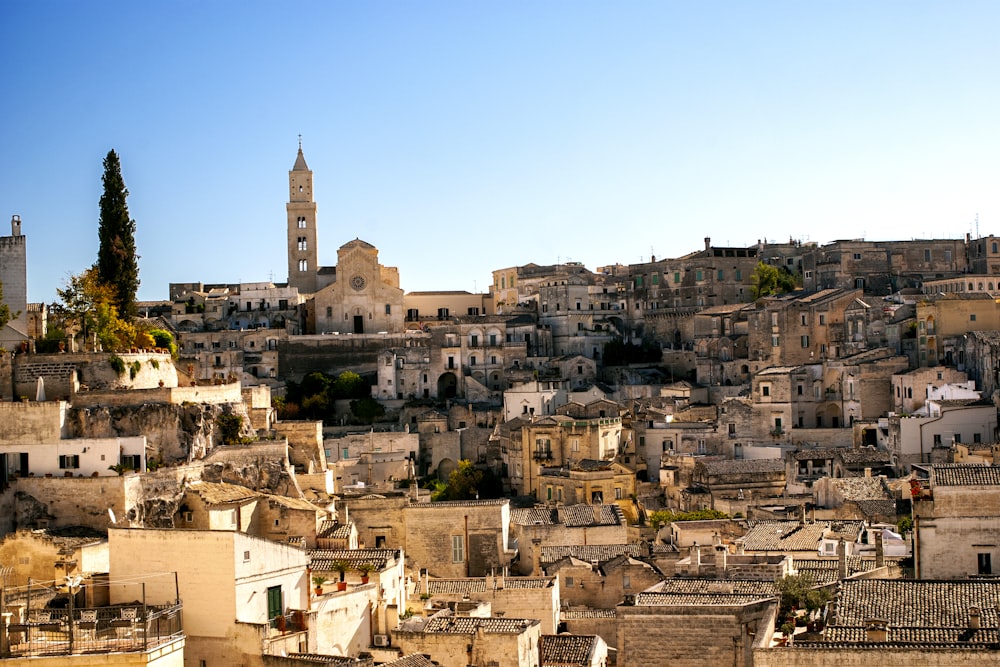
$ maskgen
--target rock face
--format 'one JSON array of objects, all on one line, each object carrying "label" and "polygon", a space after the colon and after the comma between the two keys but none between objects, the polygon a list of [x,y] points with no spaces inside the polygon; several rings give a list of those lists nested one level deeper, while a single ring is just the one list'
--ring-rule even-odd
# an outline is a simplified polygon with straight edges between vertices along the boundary
[{"label": "rock face", "polygon": [[201,459],[214,447],[222,444],[217,419],[224,415],[239,415],[244,419],[240,437],[253,437],[253,432],[245,404],[240,403],[222,404],[190,404],[181,405],[159,404],[147,404],[136,406],[104,406],[93,408],[71,408],[67,416],[67,427],[70,438],[101,438],[145,435],[147,439],[147,458],[166,464],[176,464]]}]

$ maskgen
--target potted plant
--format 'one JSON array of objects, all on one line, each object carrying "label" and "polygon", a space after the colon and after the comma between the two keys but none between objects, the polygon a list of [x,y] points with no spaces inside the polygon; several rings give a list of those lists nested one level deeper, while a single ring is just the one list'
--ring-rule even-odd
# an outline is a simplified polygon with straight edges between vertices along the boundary
[{"label": "potted plant", "polygon": [[322,585],[327,581],[326,577],[319,575],[315,575],[311,578],[314,585],[314,591],[315,595],[319,596],[323,594]]},{"label": "potted plant", "polygon": [[358,565],[356,569],[361,573],[361,579],[363,584],[367,584],[369,582],[370,574],[375,568],[373,564],[369,562],[363,562]]},{"label": "potted plant", "polygon": [[342,591],[346,590],[345,574],[347,570],[351,568],[351,564],[344,560],[335,560],[331,565],[333,569],[339,573],[340,577],[339,582],[337,582],[337,590]]}]

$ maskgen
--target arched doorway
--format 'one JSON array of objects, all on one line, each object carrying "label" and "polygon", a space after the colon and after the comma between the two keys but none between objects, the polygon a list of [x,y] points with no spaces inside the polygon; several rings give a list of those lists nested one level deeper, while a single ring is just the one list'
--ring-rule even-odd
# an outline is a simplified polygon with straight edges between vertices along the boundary
[{"label": "arched doorway", "polygon": [[454,398],[457,394],[457,378],[454,373],[448,372],[443,374],[438,378],[437,387],[437,394],[438,398]]}]

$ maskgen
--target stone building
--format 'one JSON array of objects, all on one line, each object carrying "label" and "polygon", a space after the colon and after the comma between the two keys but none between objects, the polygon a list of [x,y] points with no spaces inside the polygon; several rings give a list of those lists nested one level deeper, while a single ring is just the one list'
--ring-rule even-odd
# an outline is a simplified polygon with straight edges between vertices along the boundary
[{"label": "stone building", "polygon": [[636,480],[634,472],[622,465],[613,461],[599,461],[591,459],[584,459],[557,467],[542,467],[537,478],[537,489],[540,500],[551,503],[566,503],[571,504],[584,503],[598,505],[608,502],[622,503],[633,497],[636,492]]},{"label": "stone building", "polygon": [[913,665],[944,667],[1000,664],[1000,654],[996,650],[996,607],[1000,598],[1000,585],[991,581],[929,581],[870,579],[841,581],[833,604],[837,610],[818,639],[797,640],[789,646],[778,647],[772,644],[773,624],[759,630],[753,652],[753,664],[757,667],[817,667],[829,665],[863,665],[875,663],[889,667],[907,667]]},{"label": "stone building", "polygon": [[925,413],[916,415],[892,415],[887,419],[888,432],[887,447],[893,458],[893,463],[899,472],[908,472],[912,465],[937,461],[944,462],[953,443],[967,443],[971,444],[991,442],[997,440],[997,409],[991,401],[961,400],[929,400],[925,406]]},{"label": "stone building", "polygon": [[1000,331],[971,331],[964,335],[958,353],[958,368],[965,371],[985,397],[991,397],[1000,387]]},{"label": "stone building", "polygon": [[1000,275],[1000,237],[989,235],[973,240],[969,234],[966,239],[969,273],[990,276]]},{"label": "stone building", "polygon": [[[817,362],[827,358],[835,358],[856,352],[868,343],[867,327],[870,319],[878,315],[860,299],[862,292],[857,289],[831,289],[814,292],[794,292],[759,300],[754,310],[748,310],[748,355],[750,360],[766,362],[772,365],[796,365]],[[858,305],[858,314],[850,309]]]},{"label": "stone building", "polygon": [[[754,666],[752,649],[761,624],[777,604],[772,591],[738,593],[721,587],[706,592],[643,592],[629,598],[616,608],[618,620],[617,663],[620,667],[636,667],[665,663],[679,667],[700,667],[707,664],[746,667]],[[759,587],[766,582],[752,582]]]},{"label": "stone building", "polygon": [[924,281],[943,278],[968,272],[969,268],[964,239],[937,239],[902,241],[868,241],[858,239],[837,241],[815,248],[803,254],[803,285],[806,290],[837,288],[846,289],[862,289],[867,294],[886,295],[908,287],[919,287]]},{"label": "stone building", "polygon": [[608,647],[604,640],[598,635],[543,634],[539,641],[539,649],[540,667],[608,667]]},{"label": "stone building", "polygon": [[1000,303],[987,293],[951,294],[930,297],[916,304],[918,362],[921,367],[944,365],[953,367],[960,361],[959,356],[967,333],[975,331],[994,331],[1000,329]]},{"label": "stone building", "polygon": [[26,238],[21,231],[21,220],[19,215],[13,215],[11,219],[11,236],[0,236],[0,283],[3,287],[3,301],[9,308],[12,319],[0,332],[0,344],[8,349],[15,349],[17,343],[26,339],[28,334],[27,271],[27,245]]},{"label": "stone building", "polygon": [[307,330],[319,333],[358,334],[382,332],[400,334],[404,329],[403,291],[400,287],[398,269],[384,266],[378,262],[378,249],[358,238],[341,246],[338,251],[338,261],[333,281],[315,293],[309,310],[313,323],[311,327],[307,324]]},{"label": "stone building", "polygon": [[515,508],[511,510],[511,537],[517,543],[519,555],[513,566],[518,573],[528,575],[541,573],[541,551],[544,547],[576,544],[589,545],[612,544],[625,544],[628,538],[626,520],[621,508],[614,504],[599,505],[563,505],[552,507]]},{"label": "stone building", "polygon": [[541,634],[539,621],[535,619],[500,617],[478,617],[456,616],[445,610],[429,618],[415,617],[403,622],[393,634],[393,641],[406,653],[418,653],[430,655],[435,661],[443,665],[489,665],[493,667],[533,667],[538,665],[538,644]]},{"label": "stone building", "polygon": [[1000,565],[1000,493],[1000,467],[993,465],[934,465],[929,468],[929,480],[918,487],[922,492],[912,496],[916,543],[915,554],[917,576],[922,579],[959,579],[968,577],[995,575],[998,569],[991,564],[995,558]]},{"label": "stone building", "polygon": [[[921,409],[929,399],[979,398],[979,393],[974,391],[975,382],[968,383],[967,373],[945,366],[919,368],[892,375],[893,412],[912,413]],[[952,390],[958,389],[957,385],[962,385],[963,395],[956,395],[953,390],[947,396],[940,393],[942,389],[950,386]],[[964,393],[973,391],[974,395]]]},{"label": "stone building", "polygon": [[437,606],[442,603],[468,601],[488,603],[493,615],[517,618],[539,618],[542,633],[552,634],[558,630],[559,614],[562,605],[560,593],[561,587],[559,578],[555,576],[511,577],[499,572],[481,577],[442,579],[421,576],[419,585],[414,589],[414,598],[418,594],[422,600],[430,600],[430,605]]}]

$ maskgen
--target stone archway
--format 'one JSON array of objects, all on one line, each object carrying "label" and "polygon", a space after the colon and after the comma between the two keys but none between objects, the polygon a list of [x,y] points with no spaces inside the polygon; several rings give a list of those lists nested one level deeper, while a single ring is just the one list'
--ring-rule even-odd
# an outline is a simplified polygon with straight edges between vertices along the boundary
[{"label": "stone archway", "polygon": [[457,394],[457,378],[453,372],[447,372],[439,376],[437,383],[437,397],[443,399],[454,398]]}]

